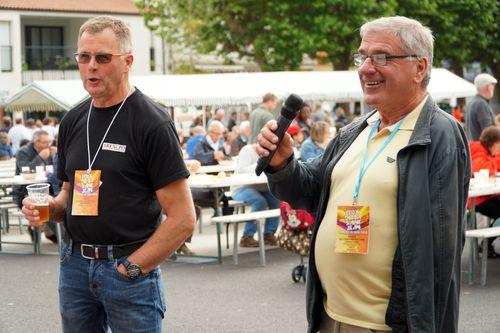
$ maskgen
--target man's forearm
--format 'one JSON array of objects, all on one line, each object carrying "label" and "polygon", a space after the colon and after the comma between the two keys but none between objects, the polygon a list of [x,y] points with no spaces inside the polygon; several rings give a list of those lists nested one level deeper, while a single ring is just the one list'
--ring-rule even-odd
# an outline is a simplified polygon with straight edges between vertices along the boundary
[{"label": "man's forearm", "polygon": [[170,257],[173,252],[193,233],[194,227],[194,221],[192,221],[189,213],[181,220],[177,221],[167,218],[159,227],[142,247],[129,256],[128,260],[133,263],[139,264],[144,272],[148,272],[150,271]]},{"label": "man's forearm", "polygon": [[[163,222],[151,236],[146,243],[128,257],[129,262],[134,263],[139,265],[144,273],[148,272],[152,270],[166,259],[193,233],[195,225],[195,213],[191,193],[188,186],[187,179],[180,179],[171,183],[156,191],[157,198],[163,210],[167,217]],[[124,273],[124,267],[120,265],[119,270]]]}]

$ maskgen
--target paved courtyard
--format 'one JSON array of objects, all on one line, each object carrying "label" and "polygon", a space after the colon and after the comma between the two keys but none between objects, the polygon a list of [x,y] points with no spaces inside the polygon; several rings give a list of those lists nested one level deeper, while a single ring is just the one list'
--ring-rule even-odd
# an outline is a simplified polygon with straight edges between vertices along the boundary
[{"label": "paved courtyard", "polygon": [[[260,267],[258,255],[255,249],[241,251],[239,266],[233,265],[230,256],[225,257],[222,265],[211,262],[188,263],[184,257],[162,264],[167,302],[167,315],[164,321],[165,332],[264,332],[293,333],[306,331],[304,283],[293,283],[290,272],[299,262],[299,257],[277,248],[267,250],[267,267]],[[60,333],[57,287],[58,281],[58,256],[51,254],[34,255],[30,254],[0,254],[0,333]],[[464,281],[462,288],[460,326],[460,333],[499,333],[500,323],[498,312],[500,305],[500,259],[489,260],[487,285],[483,287],[477,284],[468,287]],[[215,228],[206,222],[202,234],[195,233],[191,247],[200,254],[216,254]],[[43,248],[44,252],[57,252],[57,247],[44,239]],[[26,234],[19,236],[17,230],[12,229],[13,238],[27,240]],[[224,249],[224,255],[230,255],[231,250]],[[464,254],[464,269],[467,262]],[[225,235],[222,243],[225,249]]]}]

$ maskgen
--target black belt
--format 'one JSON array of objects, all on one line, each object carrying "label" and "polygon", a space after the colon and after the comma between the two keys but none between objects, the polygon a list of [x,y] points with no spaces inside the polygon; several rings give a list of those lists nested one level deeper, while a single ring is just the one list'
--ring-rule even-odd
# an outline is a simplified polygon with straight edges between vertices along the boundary
[{"label": "black belt", "polygon": [[[108,245],[96,245],[80,243],[73,242],[73,251],[81,254],[83,258],[90,259],[108,259]],[[112,247],[113,258],[119,258],[128,256],[134,252],[144,244],[144,241],[143,241],[122,245],[111,245]]]}]

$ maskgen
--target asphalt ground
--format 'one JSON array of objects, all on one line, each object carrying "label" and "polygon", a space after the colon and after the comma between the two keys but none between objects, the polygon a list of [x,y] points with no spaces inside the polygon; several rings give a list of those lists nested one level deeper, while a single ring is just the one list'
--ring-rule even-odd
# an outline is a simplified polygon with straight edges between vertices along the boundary
[{"label": "asphalt ground", "polygon": [[[240,256],[240,265],[234,266],[230,257],[224,258],[223,264],[212,263],[192,264],[180,262],[167,262],[162,265],[165,284],[165,295],[167,299],[167,315],[164,321],[164,332],[306,332],[304,283],[293,283],[290,272],[299,262],[299,257],[277,248],[267,251],[267,267],[260,267],[257,253],[248,253]],[[58,257],[53,255],[0,254],[0,333],[41,332],[61,332],[59,317],[57,289],[58,281]],[[462,282],[462,291],[460,315],[460,333],[491,333],[500,332],[500,259],[489,260],[487,285],[483,287],[477,284],[469,286]]]}]

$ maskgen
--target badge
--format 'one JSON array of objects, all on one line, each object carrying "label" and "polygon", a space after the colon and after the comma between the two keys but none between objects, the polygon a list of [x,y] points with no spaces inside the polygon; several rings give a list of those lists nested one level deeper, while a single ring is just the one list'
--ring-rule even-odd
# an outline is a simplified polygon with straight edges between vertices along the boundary
[{"label": "badge", "polygon": [[101,170],[75,170],[74,185],[72,207],[72,216],[98,216],[98,210],[99,188],[101,184],[100,178],[101,174]]},{"label": "badge", "polygon": [[355,205],[351,206],[339,206],[337,212],[336,240],[335,241],[335,252],[338,253],[363,254],[367,254],[368,250],[370,229],[369,210],[369,206],[362,206]]}]

